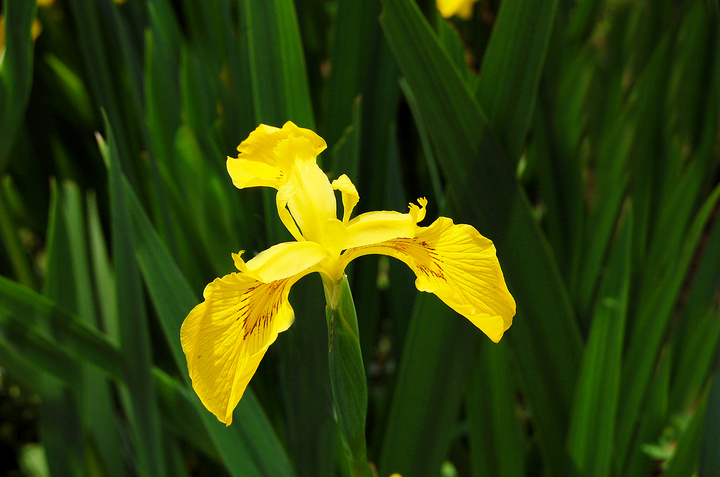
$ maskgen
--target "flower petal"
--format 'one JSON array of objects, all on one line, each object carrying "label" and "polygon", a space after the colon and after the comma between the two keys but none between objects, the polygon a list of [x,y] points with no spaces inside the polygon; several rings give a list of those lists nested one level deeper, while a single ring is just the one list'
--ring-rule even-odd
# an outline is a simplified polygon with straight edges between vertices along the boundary
[{"label": "flower petal", "polygon": [[261,162],[254,161],[241,158],[236,158],[227,157],[226,166],[234,186],[240,189],[251,187],[272,187],[278,189],[284,184],[285,180],[284,174],[282,170],[275,166]]},{"label": "flower petal", "polygon": [[412,237],[417,226],[409,214],[403,214],[399,212],[391,211],[377,211],[361,214],[350,221],[347,227],[348,236],[347,249],[370,245],[401,237]]},{"label": "flower petal", "polygon": [[342,174],[340,177],[332,182],[332,188],[335,190],[340,190],[342,194],[343,210],[344,210],[343,217],[343,224],[348,222],[352,212],[359,200],[359,195],[353,183],[346,174]]},{"label": "flower petal", "polygon": [[276,148],[281,141],[290,138],[302,138],[308,142],[312,156],[314,157],[321,153],[326,147],[325,141],[312,131],[308,129],[300,128],[291,122],[286,122],[282,129],[262,124],[255,129],[238,147],[239,155],[237,159],[228,157],[227,162],[227,168],[235,186],[239,188],[262,186],[278,188],[285,183],[289,170],[292,166],[287,157],[279,157],[276,152]]},{"label": "flower petal", "polygon": [[327,251],[319,244],[309,241],[288,242],[275,245],[263,251],[244,264],[244,268],[247,274],[264,282],[269,282],[284,279],[298,275],[303,276],[308,273],[310,269],[328,257]]},{"label": "flower petal", "polygon": [[346,250],[344,256],[347,262],[361,255],[380,254],[392,256],[406,263],[417,276],[416,285],[419,290],[434,293],[449,306],[467,318],[494,341],[498,342],[505,331],[510,327],[516,309],[514,300],[507,288],[492,242],[481,235],[472,226],[461,224],[455,225],[450,218],[441,217],[428,227],[418,227],[413,237],[394,238],[383,242]]},{"label": "flower petal", "polygon": [[404,214],[392,211],[386,211],[370,212],[359,215],[348,223],[347,230],[348,234],[347,249],[374,244],[397,238],[413,237],[416,230],[416,224],[425,218],[426,199],[422,198],[417,201],[421,205],[409,204],[409,213]]},{"label": "flower petal", "polygon": [[207,409],[221,421],[230,426],[233,411],[243,394],[267,349],[275,340],[278,334],[288,328],[293,323],[294,313],[287,299],[290,287],[300,277],[292,277],[265,283],[241,273],[234,273],[215,280],[206,287],[204,293],[205,300],[194,308],[186,318],[181,327],[181,344],[187,360],[189,372],[194,389]]},{"label": "flower petal", "polygon": [[436,7],[444,18],[449,18],[455,15],[463,19],[470,19],[472,15],[473,4],[478,0],[436,0]]},{"label": "flower petal", "polygon": [[297,241],[304,241],[305,239],[299,229],[287,206],[289,200],[296,194],[297,190],[295,186],[291,184],[286,184],[280,187],[279,187],[276,196],[276,204],[279,217],[286,228]]},{"label": "flower petal", "polygon": [[312,241],[322,242],[325,224],[328,219],[336,218],[337,210],[335,195],[328,178],[316,163],[315,149],[310,141],[303,137],[291,137],[281,141],[275,149],[276,155],[290,164],[287,175],[287,185],[294,187],[292,194],[286,194],[287,206],[305,238]]}]

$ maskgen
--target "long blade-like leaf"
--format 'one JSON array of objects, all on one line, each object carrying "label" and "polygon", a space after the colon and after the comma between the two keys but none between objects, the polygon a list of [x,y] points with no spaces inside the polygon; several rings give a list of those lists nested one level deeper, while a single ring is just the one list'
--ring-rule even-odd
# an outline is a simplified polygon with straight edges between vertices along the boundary
[{"label": "long blade-like leaf", "polygon": [[622,231],[617,238],[603,279],[599,299],[595,309],[589,337],[584,356],[573,408],[571,412],[571,422],[568,437],[568,445],[573,471],[576,475],[591,476],[608,476],[612,469],[613,443],[616,411],[618,407],[624,332],[628,304],[631,258],[632,232],[633,225],[631,213],[626,216]]},{"label": "long blade-like leaf", "polygon": [[33,39],[31,35],[31,29],[37,6],[36,2],[30,1],[4,1],[4,31],[6,47],[0,53],[3,57],[0,63],[0,131],[3,131],[3,138],[0,142],[0,172],[4,172],[9,158],[9,153],[24,114],[30,94],[32,80],[33,48]]},{"label": "long blade-like leaf", "polygon": [[475,86],[475,96],[482,107],[505,149],[510,160],[514,162],[518,161],[528,127],[530,123],[537,95],[537,90],[546,55],[558,4],[557,0],[540,2],[533,0],[505,0],[501,4],[488,45],[484,54],[479,78]]},{"label": "long blade-like leaf", "polygon": [[540,443],[550,467],[559,473],[564,470],[562,442],[567,428],[566,409],[570,407],[577,374],[581,345],[580,337],[566,290],[561,282],[556,265],[534,218],[526,198],[516,182],[511,165],[492,128],[414,4],[406,0],[386,0],[384,14],[381,21],[396,58],[416,98],[418,108],[436,148],[438,159],[450,184],[457,218],[475,225],[495,241],[502,266],[519,307],[518,315],[509,334],[516,354],[541,436]]},{"label": "long blade-like leaf", "polygon": [[[131,222],[131,227],[138,263],[157,313],[168,344],[175,359],[175,364],[184,376],[185,382],[189,384],[184,355],[180,345],[180,326],[187,313],[197,304],[197,300],[176,264],[154,230],[129,184],[125,181],[125,190]],[[272,426],[252,392],[248,390],[238,406],[235,419],[238,424],[233,428],[237,433],[228,433],[202,405],[196,397],[194,402],[208,433],[213,439],[223,460],[234,475],[292,475],[293,471],[285,452],[272,430]]]},{"label": "long blade-like leaf", "polygon": [[152,356],[148,322],[140,276],[134,256],[134,248],[130,226],[130,218],[125,198],[122,179],[123,175],[119,157],[110,123],[105,123],[108,134],[107,148],[101,148],[108,153],[113,253],[113,259],[115,266],[120,339],[122,354],[127,357],[124,361],[128,398],[124,399],[135,440],[135,451],[142,474],[162,476],[166,473],[161,454],[162,443],[151,372],[152,366]]},{"label": "long blade-like leaf", "polygon": [[294,4],[291,0],[270,0],[261,2],[249,0],[243,0],[245,26],[247,34],[254,103],[257,121],[279,127],[290,119],[301,127],[314,128],[314,119],[308,86],[303,52]]},{"label": "long blade-like leaf", "polygon": [[434,296],[422,294],[418,296],[405,343],[401,367],[395,386],[393,402],[387,422],[379,466],[380,475],[396,474],[419,476],[434,476],[438,475],[453,432],[462,401],[468,369],[467,362],[478,337],[477,332],[467,321],[460,317]]}]

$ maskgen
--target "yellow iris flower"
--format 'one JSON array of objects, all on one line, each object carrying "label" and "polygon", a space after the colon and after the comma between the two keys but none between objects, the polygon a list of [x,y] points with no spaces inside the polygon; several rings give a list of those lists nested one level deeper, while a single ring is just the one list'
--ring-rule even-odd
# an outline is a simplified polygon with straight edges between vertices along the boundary
[{"label": "yellow iris flower", "polygon": [[[425,216],[426,199],[418,199],[419,205],[410,204],[408,213],[384,211],[365,213],[351,219],[352,212],[359,199],[357,189],[345,174],[331,183],[315,161],[326,146],[325,141],[312,131],[288,122],[281,129],[261,124],[238,146],[239,158],[227,158],[227,170],[237,188],[261,186],[277,188],[276,203],[280,218],[296,241],[274,245],[246,262],[241,258],[242,252],[232,255],[238,271],[214,280],[203,291],[204,300],[189,313],[181,327],[181,339],[194,389],[207,409],[228,426],[232,420],[232,413],[269,346],[293,323],[294,315],[288,296],[291,286],[302,277],[313,272],[320,272],[329,297],[333,297],[334,287],[344,276],[344,270],[351,260],[369,254],[381,254],[395,257],[408,265],[417,276],[416,285],[419,290],[434,293],[453,309],[467,318],[495,342],[499,341],[515,313],[515,303],[506,286],[492,242],[468,225],[455,225],[450,218],[440,217],[427,228],[417,225]],[[337,219],[335,191],[340,191],[344,211],[342,220]]]},{"label": "yellow iris flower", "polygon": [[444,18],[449,18],[455,15],[464,19],[470,19],[472,15],[473,4],[478,0],[436,0],[436,7]]}]

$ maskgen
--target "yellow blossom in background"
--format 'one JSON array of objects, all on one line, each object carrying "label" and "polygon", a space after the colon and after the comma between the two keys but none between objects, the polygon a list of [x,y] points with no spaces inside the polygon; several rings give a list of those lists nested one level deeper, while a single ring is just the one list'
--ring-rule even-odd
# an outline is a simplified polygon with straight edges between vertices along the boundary
[{"label": "yellow blossom in background", "polygon": [[466,19],[471,18],[472,14],[473,4],[478,0],[436,0],[436,7],[444,18],[449,18],[455,15],[461,18]]},{"label": "yellow blossom in background", "polygon": [[[268,348],[294,321],[294,312],[288,300],[291,285],[311,272],[319,272],[331,298],[332,288],[344,275],[344,271],[351,259],[370,254],[381,254],[394,257],[406,263],[416,275],[416,285],[419,290],[433,293],[479,328],[493,341],[498,342],[511,324],[515,311],[515,303],[506,286],[492,242],[481,235],[471,225],[455,224],[450,218],[441,217],[425,228],[417,224],[425,218],[427,200],[418,198],[418,205],[410,204],[408,213],[386,211],[370,212],[351,218],[360,197],[351,180],[344,174],[331,183],[315,160],[326,147],[325,141],[312,131],[287,122],[282,129],[261,124],[238,147],[239,157],[227,159],[227,169],[236,188],[271,187],[277,189],[276,206],[281,220],[296,241],[274,245],[246,262],[241,258],[242,252],[232,255],[238,271],[217,279],[205,287],[202,302],[189,313],[181,327],[181,339],[194,389],[205,406],[221,421],[229,426],[235,408]],[[335,190],[340,192],[344,211],[341,220],[337,216]]]}]

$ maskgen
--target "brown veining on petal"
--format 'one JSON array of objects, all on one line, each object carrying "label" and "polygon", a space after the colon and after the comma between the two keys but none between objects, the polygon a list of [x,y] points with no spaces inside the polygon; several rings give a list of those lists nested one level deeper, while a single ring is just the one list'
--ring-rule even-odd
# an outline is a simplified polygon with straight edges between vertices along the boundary
[{"label": "brown veining on petal", "polygon": [[442,280],[447,281],[443,268],[443,261],[441,255],[429,244],[425,241],[419,241],[413,238],[399,238],[392,241],[389,245],[398,252],[412,256],[414,260],[414,264],[418,271],[429,277],[431,276]]},{"label": "brown veining on petal", "polygon": [[246,290],[239,299],[240,305],[237,310],[238,316],[235,321],[242,319],[241,325],[244,330],[243,339],[244,340],[261,329],[267,329],[273,316],[279,311],[288,279],[274,281],[270,283],[261,283]]}]

